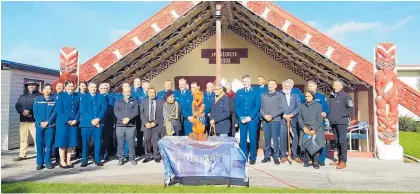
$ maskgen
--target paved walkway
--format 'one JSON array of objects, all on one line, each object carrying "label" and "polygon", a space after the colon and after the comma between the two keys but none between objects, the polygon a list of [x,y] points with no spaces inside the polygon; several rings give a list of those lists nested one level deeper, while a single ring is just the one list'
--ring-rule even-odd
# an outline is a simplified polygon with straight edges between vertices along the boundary
[{"label": "paved walkway", "polygon": [[[420,192],[420,164],[416,163],[405,163],[394,161],[383,161],[374,159],[350,158],[348,162],[348,168],[341,170],[337,170],[331,166],[322,167],[318,170],[311,168],[304,168],[300,165],[294,164],[293,165],[283,164],[277,166],[272,163],[268,164],[262,164],[258,161],[256,165],[248,168],[248,172],[250,180],[250,186],[267,187],[292,187],[286,184],[288,184],[301,188],[323,188],[336,189],[359,190],[402,191],[416,191]],[[122,166],[116,166],[117,162],[116,160],[107,163],[102,167],[98,167],[92,164],[85,168],[79,168],[80,164],[75,165],[74,169],[62,169],[57,167],[51,170],[47,169],[36,171],[35,158],[19,162],[13,162],[12,158],[18,156],[18,150],[2,152],[1,160],[1,171],[2,181],[27,181],[50,182],[85,183],[131,184],[163,184],[163,165],[153,162],[145,164],[139,162],[137,166],[133,166],[129,162]],[[36,157],[32,147],[29,156]]]}]

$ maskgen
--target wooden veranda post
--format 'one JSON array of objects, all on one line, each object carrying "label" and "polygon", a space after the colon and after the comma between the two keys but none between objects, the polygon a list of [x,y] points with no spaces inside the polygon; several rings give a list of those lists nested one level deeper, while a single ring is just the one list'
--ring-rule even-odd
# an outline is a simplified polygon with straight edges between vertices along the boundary
[{"label": "wooden veranda post", "polygon": [[216,6],[215,16],[216,22],[216,65],[215,69],[216,77],[216,83],[220,83],[221,77],[222,76],[221,71],[221,20],[222,16],[221,11],[221,7],[222,7],[220,3],[217,3]]}]

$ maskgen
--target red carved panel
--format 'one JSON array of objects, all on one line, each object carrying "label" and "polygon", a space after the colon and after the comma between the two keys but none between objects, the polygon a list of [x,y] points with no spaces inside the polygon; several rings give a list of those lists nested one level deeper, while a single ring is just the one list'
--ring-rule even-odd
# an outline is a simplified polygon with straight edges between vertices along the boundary
[{"label": "red carved panel", "polygon": [[166,27],[172,23],[172,22],[176,20],[175,19],[171,13],[166,13],[163,17],[159,18],[156,22],[158,26],[162,29],[165,27]]},{"label": "red carved panel", "polygon": [[97,75],[96,69],[92,66],[96,63],[99,63],[101,67],[105,69],[117,62],[117,59],[113,53],[117,49],[119,50],[121,55],[124,56],[128,54],[138,47],[130,40],[138,34],[140,40],[144,42],[148,40],[156,34],[153,28],[149,27],[155,22],[158,24],[159,28],[163,29],[172,24],[175,20],[170,12],[175,10],[178,15],[181,16],[188,12],[192,8],[194,7],[194,3],[187,1],[176,1],[178,2],[173,2],[164,8],[159,12],[123,37],[95,56],[93,57],[80,67],[80,77],[82,81],[87,81],[91,79]]},{"label": "red carved panel", "polygon": [[355,75],[367,83],[372,85],[372,87],[374,82],[373,69],[373,64],[370,63],[365,60],[353,60],[357,63],[352,72]]},{"label": "red carved panel", "polygon": [[63,83],[68,80],[70,80],[77,84],[78,78],[77,74],[78,68],[79,63],[78,50],[72,47],[63,47],[60,52],[60,70],[61,74],[59,78],[52,84],[54,89],[57,83]]},{"label": "red carved panel", "polygon": [[324,54],[325,54],[328,49],[328,45],[326,44],[328,40],[329,39],[325,36],[321,34],[314,36],[310,39],[309,44],[310,47],[319,53],[323,55]]},{"label": "red carved panel", "polygon": [[123,56],[124,56],[130,53],[135,49],[137,48],[137,45],[131,40],[124,40],[124,42],[123,42],[121,47],[119,49],[120,54]]},{"label": "red carved panel", "polygon": [[419,101],[420,97],[420,93],[401,81],[399,80],[400,84],[399,82],[398,96],[401,96],[401,98],[399,98],[399,104],[400,104],[409,110],[414,113],[418,116],[420,116],[420,105]]},{"label": "red carved panel", "polygon": [[154,36],[156,32],[154,30],[152,27],[148,27],[148,28],[139,33],[138,36],[139,39],[144,42],[145,41]]},{"label": "red carved panel", "polygon": [[[190,1],[184,2],[181,1],[177,1],[172,3],[172,7],[176,12],[179,16],[186,14],[194,5],[194,3]],[[171,9],[169,12],[172,11]]]},{"label": "red carved panel", "polygon": [[295,24],[291,24],[288,29],[287,32],[289,35],[298,40],[301,41],[305,38],[306,34],[307,33],[296,25]]},{"label": "red carved panel", "polygon": [[338,64],[342,67],[346,68],[350,63],[351,59],[351,56],[347,53],[345,53],[339,50],[334,50],[334,51],[331,56],[331,60]]},{"label": "red carved panel", "polygon": [[285,19],[278,14],[274,12],[270,11],[268,14],[267,19],[268,22],[277,27],[280,28],[285,24]]},{"label": "red carved panel", "polygon": [[264,11],[265,7],[265,3],[264,2],[256,1],[251,1],[247,3],[247,7],[256,14],[259,15],[261,15]]}]

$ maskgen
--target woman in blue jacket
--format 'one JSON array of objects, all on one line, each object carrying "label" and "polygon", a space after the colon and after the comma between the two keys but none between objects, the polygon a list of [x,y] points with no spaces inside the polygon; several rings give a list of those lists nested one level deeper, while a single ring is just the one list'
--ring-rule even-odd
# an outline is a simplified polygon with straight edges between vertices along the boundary
[{"label": "woman in blue jacket", "polygon": [[[56,100],[56,110],[57,114],[56,129],[56,140],[55,145],[59,148],[60,162],[60,168],[72,168],[73,166],[71,159],[72,152],[73,148],[78,145],[78,135],[79,111],[80,98],[78,94],[74,93],[75,86],[72,81],[66,81],[64,85],[65,85],[65,90],[57,95]],[[67,161],[64,160],[65,157]]]},{"label": "woman in blue jacket", "polygon": [[54,136],[55,124],[56,115],[55,110],[55,104],[53,96],[51,94],[52,89],[52,85],[46,84],[42,88],[43,96],[36,97],[33,107],[34,115],[35,119],[36,133],[37,157],[37,165],[36,169],[40,170],[44,168],[44,164],[49,169],[53,169],[51,156],[52,152],[52,148]]}]

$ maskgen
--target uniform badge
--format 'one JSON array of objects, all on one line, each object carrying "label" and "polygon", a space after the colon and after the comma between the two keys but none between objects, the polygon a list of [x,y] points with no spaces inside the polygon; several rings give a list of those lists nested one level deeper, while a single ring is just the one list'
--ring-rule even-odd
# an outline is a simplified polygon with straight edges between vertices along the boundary
[{"label": "uniform badge", "polygon": [[348,100],[348,105],[349,107],[353,107],[353,103],[352,100]]}]

